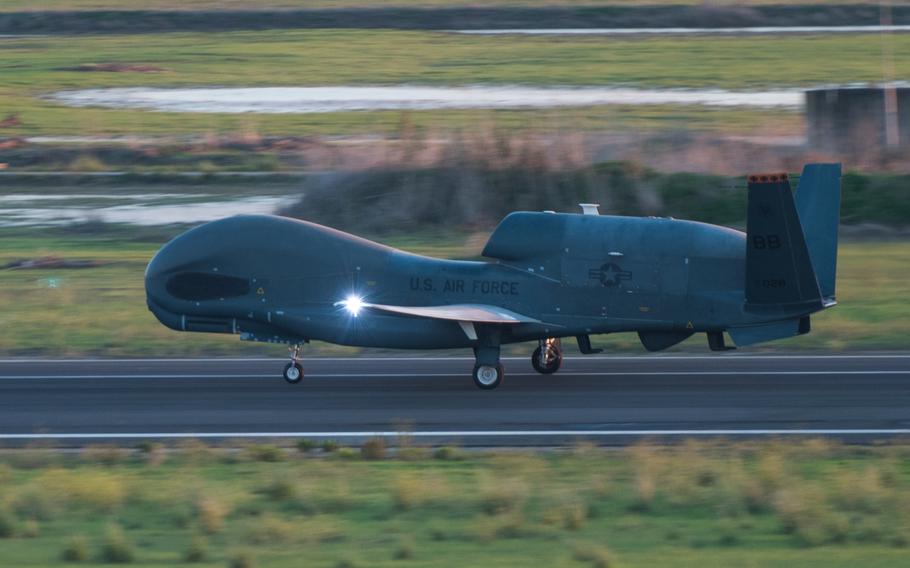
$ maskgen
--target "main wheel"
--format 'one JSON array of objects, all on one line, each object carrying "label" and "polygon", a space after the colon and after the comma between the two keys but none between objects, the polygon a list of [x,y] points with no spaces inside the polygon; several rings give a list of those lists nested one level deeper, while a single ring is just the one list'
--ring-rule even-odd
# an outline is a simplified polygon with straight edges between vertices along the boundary
[{"label": "main wheel", "polygon": [[474,366],[473,375],[473,379],[476,386],[481,389],[488,390],[494,389],[498,387],[502,381],[504,374],[504,369],[501,364],[491,365],[484,365],[478,364]]},{"label": "main wheel", "polygon": [[297,384],[302,380],[304,373],[302,366],[298,363],[294,362],[295,363],[288,363],[285,367],[283,373],[283,377],[289,384]]},{"label": "main wheel", "polygon": [[553,356],[548,357],[545,363],[541,363],[541,347],[536,348],[531,357],[532,366],[538,373],[545,374],[552,374],[559,370],[562,360],[562,354],[558,352]]}]

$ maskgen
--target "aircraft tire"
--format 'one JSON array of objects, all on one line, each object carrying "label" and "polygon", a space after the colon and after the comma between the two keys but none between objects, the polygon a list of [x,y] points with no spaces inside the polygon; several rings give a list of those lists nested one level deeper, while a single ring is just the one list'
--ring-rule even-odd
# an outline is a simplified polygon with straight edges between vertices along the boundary
[{"label": "aircraft tire", "polygon": [[475,365],[472,375],[475,385],[479,388],[485,390],[491,390],[497,388],[502,382],[504,375],[504,369],[503,365],[499,363],[495,365],[483,365],[479,364]]},{"label": "aircraft tire", "polygon": [[302,366],[298,363],[288,363],[285,367],[283,373],[283,377],[289,384],[297,384],[303,379],[304,373]]},{"label": "aircraft tire", "polygon": [[539,374],[552,374],[556,372],[560,369],[562,361],[562,354],[560,353],[553,361],[546,365],[540,364],[541,347],[536,348],[531,357],[532,366]]}]

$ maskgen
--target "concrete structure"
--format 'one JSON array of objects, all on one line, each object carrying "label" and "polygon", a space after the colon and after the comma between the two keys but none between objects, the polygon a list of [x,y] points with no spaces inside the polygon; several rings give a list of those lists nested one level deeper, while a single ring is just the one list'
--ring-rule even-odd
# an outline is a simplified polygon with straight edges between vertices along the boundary
[{"label": "concrete structure", "polygon": [[806,91],[806,101],[807,135],[810,148],[855,158],[878,154],[884,149],[910,146],[910,87],[888,89],[880,87],[844,88],[814,89]]}]

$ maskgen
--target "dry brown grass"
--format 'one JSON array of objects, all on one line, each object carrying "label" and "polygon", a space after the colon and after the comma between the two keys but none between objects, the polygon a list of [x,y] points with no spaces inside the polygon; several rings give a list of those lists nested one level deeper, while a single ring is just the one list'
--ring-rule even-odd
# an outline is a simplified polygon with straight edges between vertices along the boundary
[{"label": "dry brown grass", "polygon": [[36,478],[35,483],[47,493],[48,497],[61,504],[72,504],[79,507],[85,507],[98,512],[111,512],[121,507],[129,495],[130,489],[126,480],[121,474],[91,469],[58,469],[49,469]]},{"label": "dry brown grass", "polygon": [[889,505],[888,501],[893,498],[894,491],[885,484],[881,470],[873,466],[860,471],[839,471],[834,481],[834,493],[833,500],[841,509],[865,513],[877,513]]},{"label": "dry brown grass", "polygon": [[267,514],[252,520],[251,525],[246,532],[246,540],[249,544],[261,546],[268,545],[282,545],[294,542],[298,533],[297,529],[297,525],[294,520],[280,517],[275,514]]},{"label": "dry brown grass", "polygon": [[182,439],[176,444],[175,448],[178,457],[184,464],[194,466],[200,466],[210,463],[215,459],[216,453],[213,447],[197,439]]},{"label": "dry brown grass", "polygon": [[395,476],[391,481],[390,494],[395,508],[400,511],[405,511],[423,507],[445,506],[451,503],[455,498],[447,480],[443,476],[421,472],[406,471]]},{"label": "dry brown grass", "polygon": [[479,489],[479,501],[481,510],[490,515],[499,515],[512,512],[520,511],[526,503],[530,492],[530,486],[526,478],[504,478],[487,475],[481,475],[478,481]]},{"label": "dry brown grass", "polygon": [[773,497],[773,507],[780,520],[784,530],[795,535],[802,544],[809,546],[816,546],[845,538],[848,528],[842,515],[837,514],[830,508],[823,490],[814,484],[802,483],[778,491]]},{"label": "dry brown grass", "polygon": [[228,505],[214,495],[205,495],[199,497],[195,503],[195,515],[201,529],[207,534],[214,534],[220,532],[224,527],[225,521],[229,513],[229,509]]}]

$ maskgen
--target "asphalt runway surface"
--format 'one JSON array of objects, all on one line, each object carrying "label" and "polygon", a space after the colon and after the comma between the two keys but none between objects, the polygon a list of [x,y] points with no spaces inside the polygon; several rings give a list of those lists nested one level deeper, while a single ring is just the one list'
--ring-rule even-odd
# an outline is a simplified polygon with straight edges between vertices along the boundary
[{"label": "asphalt runway surface", "polygon": [[375,435],[392,436],[403,430],[424,442],[470,445],[557,445],[584,438],[606,444],[624,444],[646,437],[677,439],[693,436],[749,437],[754,436],[824,435],[864,442],[910,435],[910,355],[790,356],[746,355],[736,353],[704,356],[568,356],[557,375],[536,375],[527,358],[505,359],[506,375],[501,387],[491,392],[475,388],[469,375],[474,362],[468,358],[398,358],[304,359],[306,377],[299,385],[287,385],[280,376],[284,359],[0,360],[0,441],[7,446],[45,438],[72,445],[101,440],[120,440],[130,444],[143,439],[190,437],[229,439],[251,437],[296,438],[328,438],[354,443]]}]

